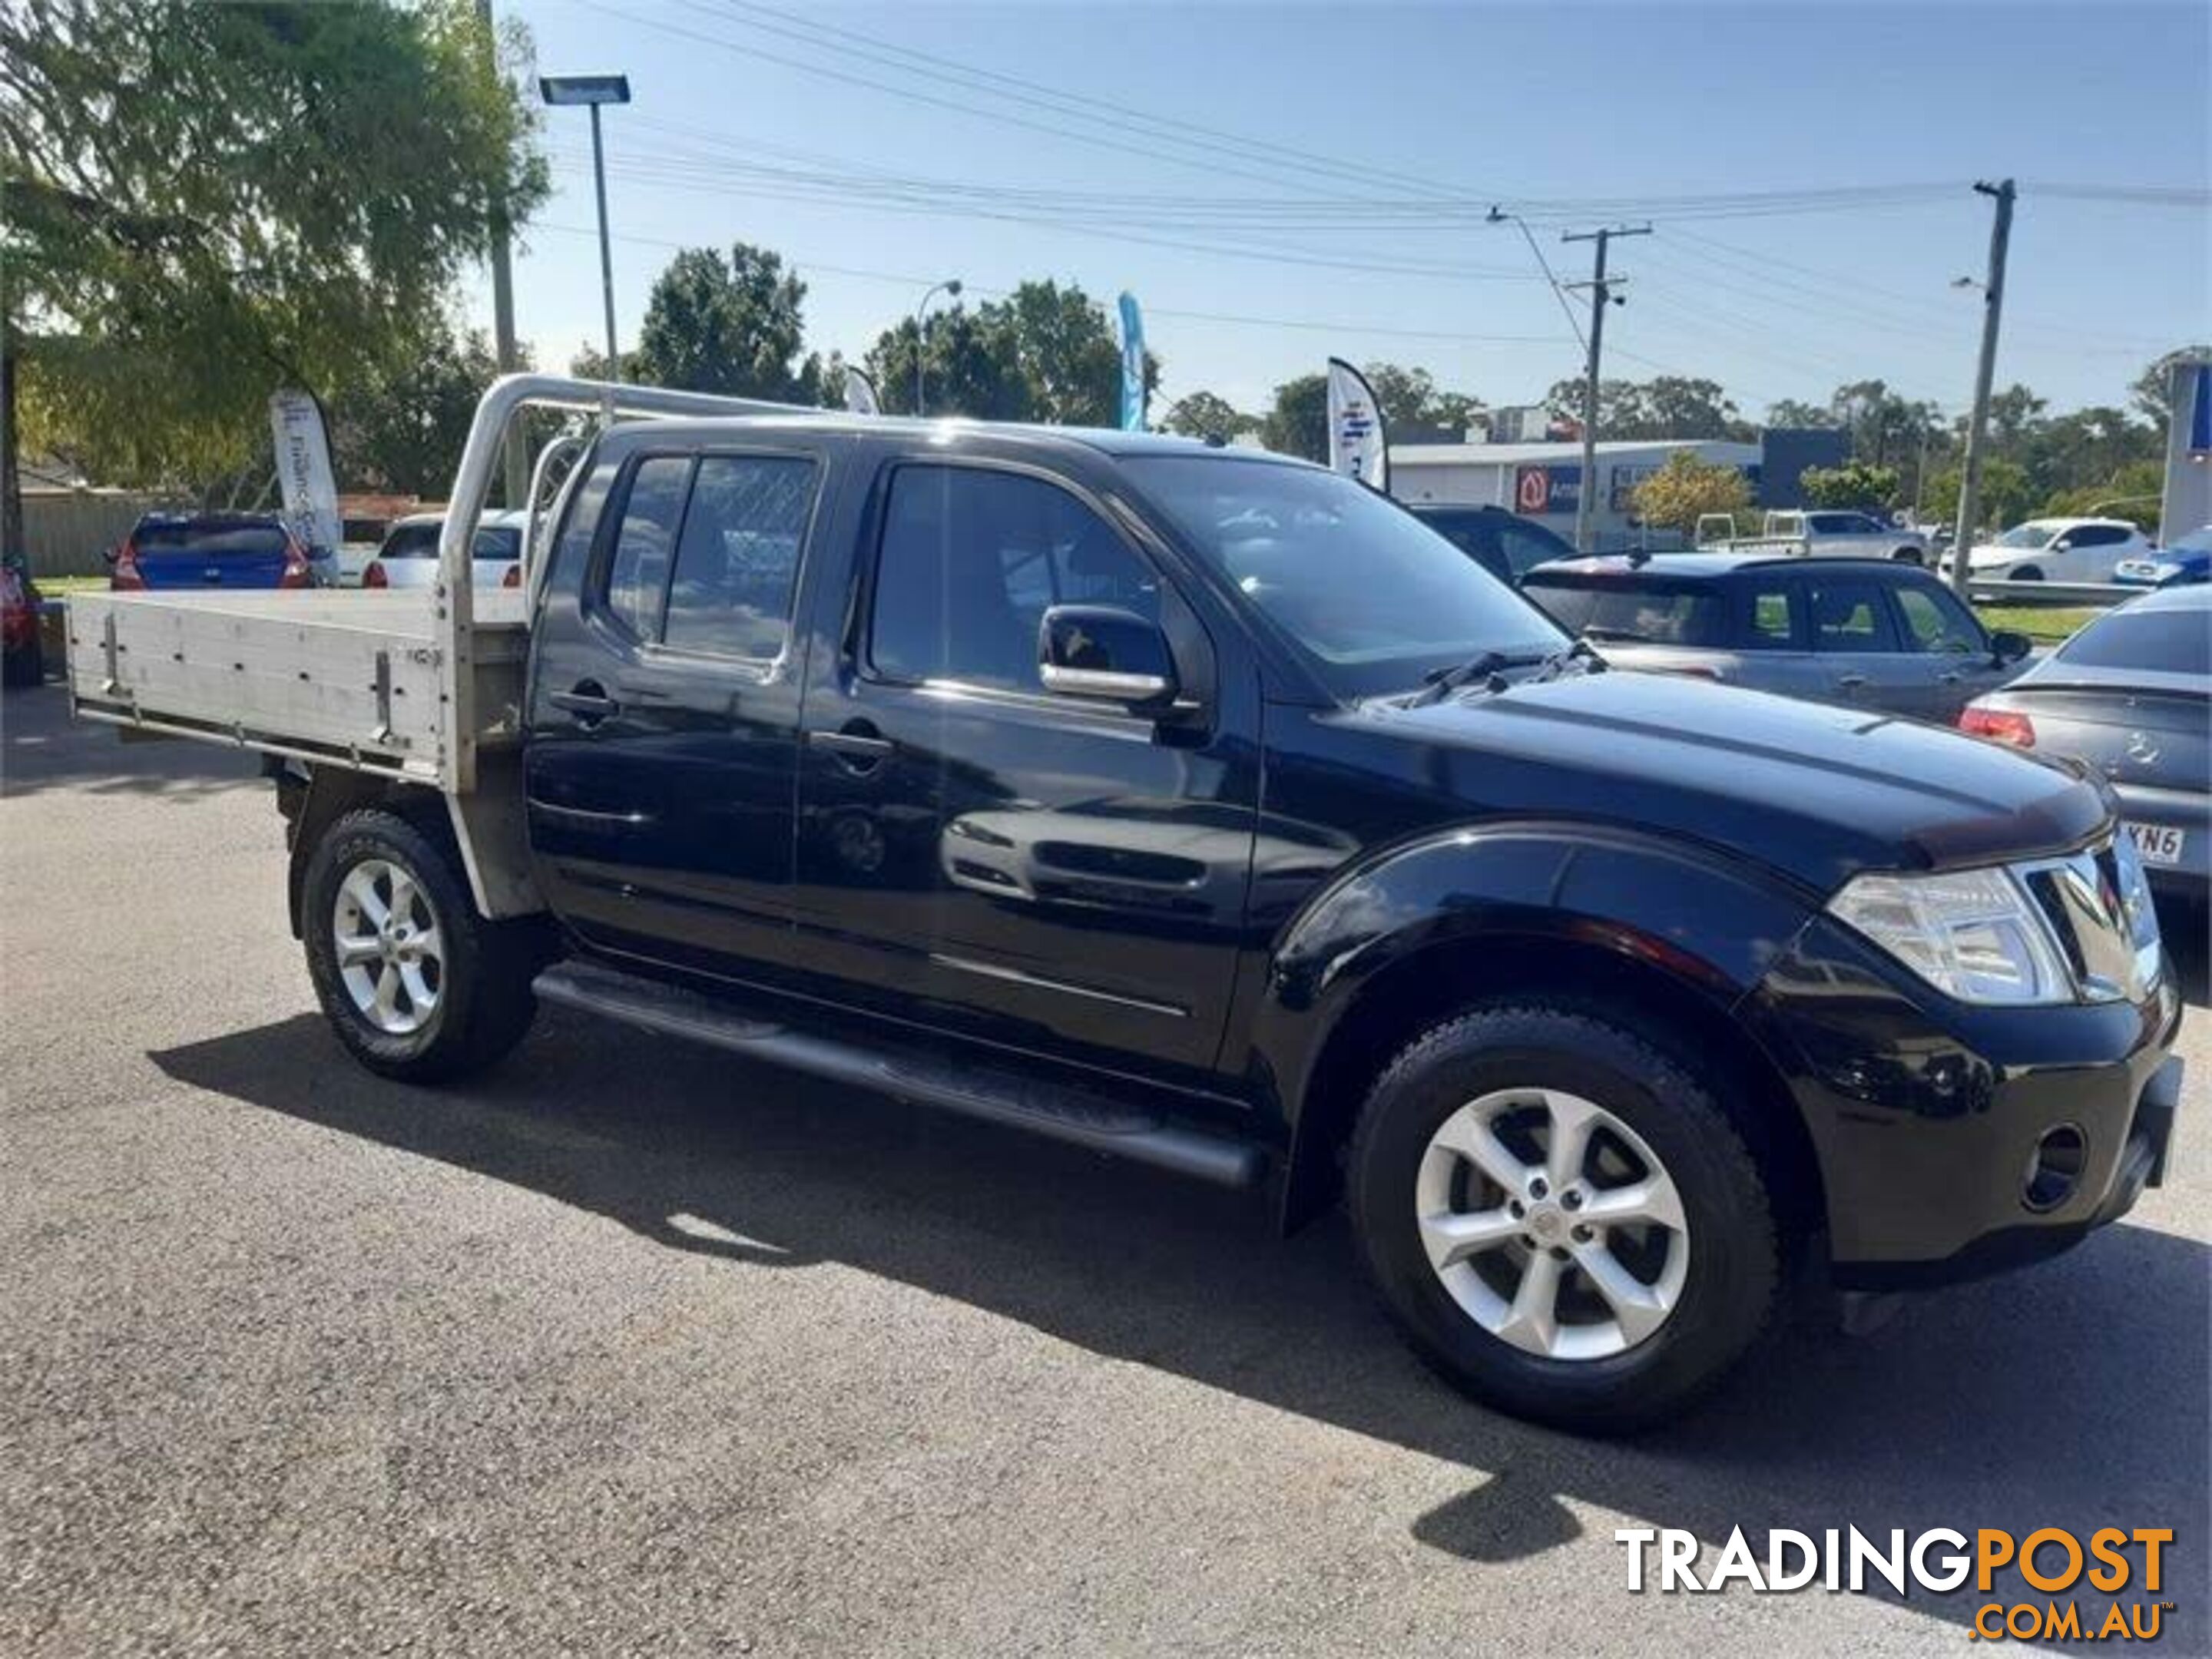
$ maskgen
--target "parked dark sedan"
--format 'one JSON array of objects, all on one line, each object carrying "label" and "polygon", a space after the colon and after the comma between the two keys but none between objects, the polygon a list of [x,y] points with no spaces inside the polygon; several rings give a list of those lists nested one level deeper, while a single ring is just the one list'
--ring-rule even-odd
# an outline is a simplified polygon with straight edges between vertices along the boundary
[{"label": "parked dark sedan", "polygon": [[1544,526],[1498,507],[1407,503],[1409,511],[1508,586],[1517,586],[1527,572],[1540,563],[1577,557],[1575,547]]},{"label": "parked dark sedan", "polygon": [[1989,738],[2082,760],[2109,778],[2154,889],[2203,900],[2212,889],[2212,588],[2194,585],[2156,591],[2114,608],[2078,631],[2053,653],[1998,694],[1976,700],[1960,718],[1962,730]]},{"label": "parked dark sedan", "polygon": [[1584,558],[1542,565],[1522,578],[1523,594],[1620,667],[1687,675],[1808,699],[1878,709],[1948,724],[1971,699],[2011,680],[2032,645],[2022,635],[1990,632],[1941,580],[1914,565],[1887,559],[1807,558],[1759,553],[1701,552]]}]

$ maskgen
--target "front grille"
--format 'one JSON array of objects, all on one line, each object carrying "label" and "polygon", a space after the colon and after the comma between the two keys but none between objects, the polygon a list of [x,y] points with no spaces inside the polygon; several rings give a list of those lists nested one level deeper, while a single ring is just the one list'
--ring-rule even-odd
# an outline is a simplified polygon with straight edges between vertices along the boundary
[{"label": "front grille", "polygon": [[2088,1000],[2139,1000],[2156,983],[2162,958],[2156,918],[2133,845],[2122,835],[2072,856],[2024,866],[2018,872],[2062,950],[2083,996]]}]

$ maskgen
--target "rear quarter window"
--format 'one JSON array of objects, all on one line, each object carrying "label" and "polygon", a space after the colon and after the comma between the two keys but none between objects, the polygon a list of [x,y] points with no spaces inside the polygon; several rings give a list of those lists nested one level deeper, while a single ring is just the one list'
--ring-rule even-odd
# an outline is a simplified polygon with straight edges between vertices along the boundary
[{"label": "rear quarter window", "polygon": [[1523,593],[1563,626],[1595,640],[1711,647],[1726,644],[1727,629],[1720,596],[1711,588],[1647,585],[1558,586],[1531,578]]}]

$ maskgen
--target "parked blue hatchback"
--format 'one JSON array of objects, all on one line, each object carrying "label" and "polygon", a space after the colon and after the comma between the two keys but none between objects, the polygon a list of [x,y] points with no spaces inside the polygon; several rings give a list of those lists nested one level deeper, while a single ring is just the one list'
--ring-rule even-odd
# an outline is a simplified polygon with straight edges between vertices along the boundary
[{"label": "parked blue hatchback", "polygon": [[186,589],[299,589],[336,585],[335,556],[310,548],[277,516],[271,514],[154,513],[143,515],[111,557],[111,588],[119,591]]},{"label": "parked blue hatchback", "polygon": [[2193,585],[2212,580],[2212,525],[2188,533],[2145,558],[2124,561],[2116,566],[2113,580],[2118,585],[2159,588]]}]

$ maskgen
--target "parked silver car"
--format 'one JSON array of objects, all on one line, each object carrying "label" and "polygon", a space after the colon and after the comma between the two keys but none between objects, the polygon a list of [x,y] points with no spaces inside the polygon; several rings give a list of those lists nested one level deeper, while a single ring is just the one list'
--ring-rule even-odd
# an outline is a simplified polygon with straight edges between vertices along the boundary
[{"label": "parked silver car", "polygon": [[2154,888],[2202,900],[2212,890],[2212,586],[2191,585],[2148,592],[2098,617],[2004,690],[1977,700],[1960,717],[1960,728],[1976,735],[2083,761],[2109,777]]},{"label": "parked silver car", "polygon": [[1702,552],[1584,558],[1540,565],[1522,579],[1523,594],[1621,668],[1691,675],[1794,696],[1873,708],[1948,724],[1969,702],[2013,680],[2032,647],[2025,635],[1987,630],[1966,605],[1936,577],[1910,563],[1883,559],[1806,559],[1750,553]]}]

